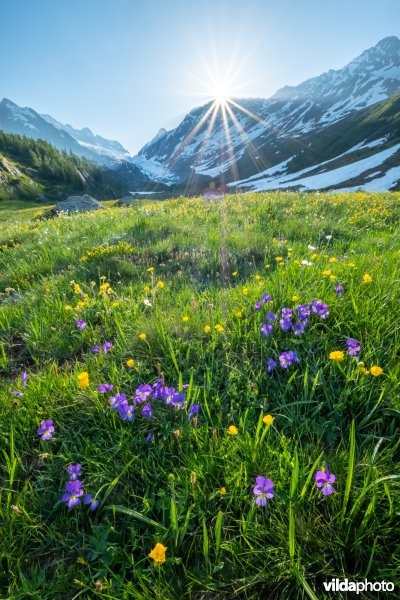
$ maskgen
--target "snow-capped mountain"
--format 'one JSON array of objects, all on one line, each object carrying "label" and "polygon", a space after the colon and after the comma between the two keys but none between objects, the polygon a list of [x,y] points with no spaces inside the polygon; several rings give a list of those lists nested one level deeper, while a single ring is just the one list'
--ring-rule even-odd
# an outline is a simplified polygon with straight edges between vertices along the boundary
[{"label": "snow-capped mountain", "polygon": [[123,160],[129,157],[128,151],[118,142],[106,139],[94,134],[87,128],[76,130],[72,126],[63,124],[49,115],[41,115],[31,108],[19,106],[5,97],[0,103],[0,129],[7,133],[23,135],[36,139],[42,139],[54,145],[57,149],[69,151],[103,165],[114,166],[117,161]]},{"label": "snow-capped mountain", "polygon": [[[228,104],[224,115],[221,109],[213,116],[212,103],[194,109],[187,115],[176,129],[167,132],[162,129],[130,162],[154,181],[185,188],[187,191],[201,189],[213,178],[219,183],[230,183],[232,187],[255,188],[255,178],[261,182],[260,174],[286,172],[289,164],[298,164],[308,169],[321,163],[320,156],[314,151],[319,139],[329,138],[334,143],[335,124],[350,144],[342,152],[357,146],[359,151],[375,152],[379,145],[365,145],[371,140],[360,131],[361,139],[355,139],[339,126],[347,119],[400,92],[400,40],[394,36],[382,40],[375,46],[365,51],[342,69],[329,71],[293,87],[286,86],[267,99],[236,99]],[[340,185],[340,181],[307,179],[306,184],[299,183],[299,187]],[[268,179],[270,187],[289,187],[282,178],[275,178],[275,185]],[[385,144],[390,144],[390,131],[384,133]],[[345,161],[350,161],[354,153],[348,151]],[[303,169],[299,169],[298,179],[304,179]],[[327,164],[323,168],[328,171],[333,165]],[[348,177],[344,172],[337,177]]]}]

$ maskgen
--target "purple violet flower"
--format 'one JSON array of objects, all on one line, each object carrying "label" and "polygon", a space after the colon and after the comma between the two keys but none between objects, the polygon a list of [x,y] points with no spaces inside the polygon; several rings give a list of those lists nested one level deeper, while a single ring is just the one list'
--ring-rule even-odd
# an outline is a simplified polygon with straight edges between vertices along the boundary
[{"label": "purple violet flower", "polygon": [[325,319],[329,314],[328,305],[318,300],[315,300],[311,302],[311,312],[316,313],[320,318]]},{"label": "purple violet flower", "polygon": [[299,363],[300,361],[295,351],[286,351],[288,352],[283,352],[279,357],[280,366],[285,369],[290,366],[295,362]]},{"label": "purple violet flower", "polygon": [[292,324],[290,318],[281,318],[279,322],[280,329],[283,331],[287,332],[291,330],[292,328]]},{"label": "purple violet flower", "polygon": [[336,287],[334,288],[339,298],[342,298],[343,296],[343,287],[339,285],[336,285],[338,286],[334,286]]},{"label": "purple violet flower", "polygon": [[324,470],[318,471],[315,473],[314,477],[316,481],[316,485],[318,488],[322,488],[322,494],[325,496],[332,494],[335,491],[332,485],[336,481],[336,476],[330,472],[327,466],[325,466]]},{"label": "purple violet flower", "polygon": [[85,329],[86,325],[86,323],[85,321],[81,319],[77,319],[76,322],[77,329],[81,331]]},{"label": "purple violet flower", "polygon": [[298,322],[293,325],[293,331],[295,336],[299,336],[303,334],[305,330],[306,327],[306,323]]},{"label": "purple violet flower", "polygon": [[11,392],[14,396],[20,397],[24,396],[24,393],[16,389]]},{"label": "purple violet flower", "polygon": [[93,353],[96,354],[100,353],[101,349],[101,347],[97,345],[96,345],[91,348]]},{"label": "purple violet flower", "polygon": [[122,420],[127,420],[130,422],[133,420],[134,416],[134,407],[133,405],[129,405],[127,401],[119,404],[118,403],[117,410],[119,413]]},{"label": "purple violet flower", "polygon": [[275,321],[276,319],[276,314],[272,313],[274,312],[269,311],[266,315],[266,321],[271,322]]},{"label": "purple violet flower", "polygon": [[162,397],[163,386],[163,382],[161,377],[159,377],[157,381],[152,385],[152,392],[151,394],[154,399],[154,400],[158,399]]},{"label": "purple violet flower", "polygon": [[253,489],[253,492],[256,497],[255,502],[258,506],[266,506],[267,502],[267,499],[270,499],[274,497],[274,492],[273,490],[274,486],[274,482],[270,479],[266,478],[263,476],[258,476],[256,479],[256,485]]},{"label": "purple violet flower", "polygon": [[266,323],[264,323],[261,327],[260,329],[262,334],[266,337],[268,337],[273,331],[273,325]]},{"label": "purple violet flower", "polygon": [[146,441],[149,442],[153,441],[154,440],[154,436],[153,433],[149,433],[147,437],[146,436]]},{"label": "purple violet flower", "polygon": [[88,494],[84,497],[83,501],[85,505],[89,505],[90,510],[93,511],[99,506],[99,500],[92,497],[92,494]]},{"label": "purple violet flower", "polygon": [[271,372],[276,368],[277,364],[273,359],[268,359],[267,362],[267,371],[270,372]]},{"label": "purple violet flower", "polygon": [[113,384],[104,383],[99,385],[98,390],[99,393],[105,393],[108,391],[112,391],[114,387]]},{"label": "purple violet flower", "polygon": [[42,421],[40,426],[37,431],[37,433],[41,438],[42,441],[46,441],[51,439],[55,430],[55,428],[53,424],[53,420],[49,419],[51,420],[48,420]]},{"label": "purple violet flower", "polygon": [[151,386],[147,384],[142,384],[136,389],[135,394],[135,402],[138,403],[146,402],[147,398],[152,394],[153,390]]},{"label": "purple violet flower", "polygon": [[67,503],[68,509],[80,504],[81,497],[84,493],[83,489],[81,489],[82,481],[77,480],[67,482],[66,487],[66,493],[62,496],[61,501]]},{"label": "purple violet flower", "polygon": [[28,377],[29,377],[27,372],[25,371],[23,371],[21,375],[21,382],[23,387],[25,387],[27,383]]},{"label": "purple violet flower", "polygon": [[82,465],[78,463],[77,465],[70,464],[67,469],[69,475],[70,481],[74,481],[78,479],[81,473],[81,469]]},{"label": "purple violet flower", "polygon": [[353,356],[357,356],[357,355],[361,350],[360,342],[359,341],[355,339],[349,338],[346,342],[347,348],[349,355]]},{"label": "purple violet flower", "polygon": [[190,420],[198,413],[200,409],[200,405],[197,403],[193,403],[189,409],[187,416],[188,420]]},{"label": "purple violet flower", "polygon": [[148,403],[146,403],[143,407],[141,413],[143,417],[149,420],[153,417],[153,409],[152,404]]},{"label": "purple violet flower", "polygon": [[105,342],[102,347],[103,349],[103,353],[106,354],[110,351],[113,345],[111,342]]},{"label": "purple violet flower", "polygon": [[110,405],[112,409],[116,409],[121,405],[127,403],[127,398],[125,394],[117,393],[116,392],[115,396],[110,397]]}]

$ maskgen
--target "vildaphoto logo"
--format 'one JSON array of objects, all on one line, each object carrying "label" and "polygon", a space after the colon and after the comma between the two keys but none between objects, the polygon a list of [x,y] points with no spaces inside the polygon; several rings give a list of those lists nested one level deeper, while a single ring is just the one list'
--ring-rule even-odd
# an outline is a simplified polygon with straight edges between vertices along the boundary
[{"label": "vildaphoto logo", "polygon": [[358,595],[360,592],[371,591],[378,592],[382,591],[393,592],[395,587],[393,583],[384,581],[378,582],[371,582],[366,579],[362,581],[352,581],[346,578],[343,580],[336,578],[328,582],[323,582],[324,587],[326,592],[337,592],[341,591],[350,592],[354,592]]}]

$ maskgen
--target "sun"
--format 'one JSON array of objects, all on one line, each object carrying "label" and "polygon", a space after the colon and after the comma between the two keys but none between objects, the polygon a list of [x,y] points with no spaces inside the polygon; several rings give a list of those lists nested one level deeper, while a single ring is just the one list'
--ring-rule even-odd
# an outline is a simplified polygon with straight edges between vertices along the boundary
[{"label": "sun", "polygon": [[219,106],[225,106],[229,101],[229,97],[230,95],[227,87],[220,85],[215,88],[213,95],[214,102]]}]

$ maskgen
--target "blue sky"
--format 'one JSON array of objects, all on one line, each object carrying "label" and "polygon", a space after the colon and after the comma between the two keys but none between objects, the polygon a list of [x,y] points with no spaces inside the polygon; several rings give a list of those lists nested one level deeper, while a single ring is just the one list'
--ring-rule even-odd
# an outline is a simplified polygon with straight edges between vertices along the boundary
[{"label": "blue sky", "polygon": [[1,60],[0,95],[77,127],[89,126],[94,132],[119,141],[134,153],[163,127],[173,128],[190,109],[211,97],[218,77],[228,92],[238,97],[267,97],[286,84],[293,85],[332,68],[339,68],[384,37],[400,34],[400,0],[394,0],[185,0],[67,0],[0,0],[0,44]]}]

